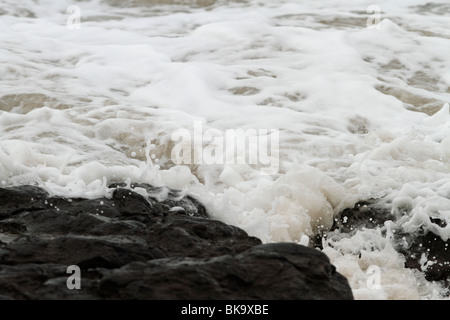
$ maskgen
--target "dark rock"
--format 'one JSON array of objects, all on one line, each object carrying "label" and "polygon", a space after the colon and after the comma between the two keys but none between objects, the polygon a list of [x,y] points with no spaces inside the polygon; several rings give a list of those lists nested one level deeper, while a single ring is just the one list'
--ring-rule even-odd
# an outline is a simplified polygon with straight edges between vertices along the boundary
[{"label": "dark rock", "polygon": [[267,245],[258,245],[235,256],[229,255],[224,255],[212,258],[197,259],[187,258],[174,258],[153,260],[146,263],[131,263],[119,269],[105,271],[99,286],[100,294],[104,297],[116,299],[188,299],[194,297],[198,299],[261,299],[265,300],[288,299],[352,299],[352,293],[344,277],[338,274],[325,255],[317,250],[291,243],[278,243]]},{"label": "dark rock", "polygon": [[[130,214],[142,212],[140,206],[150,205],[152,212],[160,216],[162,213],[166,213],[175,207],[182,208],[185,214],[192,216],[208,217],[206,210],[200,202],[194,198],[179,191],[162,187],[156,187],[144,183],[140,184],[131,184],[130,189],[140,188],[145,190],[149,194],[147,201],[143,201],[144,197],[136,193],[132,193],[129,189],[125,189],[126,184],[116,184],[110,185],[110,187],[116,188],[113,194],[113,198],[117,201],[119,208],[122,208],[121,212],[129,212]],[[133,201],[133,197],[141,200]],[[135,206],[139,206],[136,209]]]},{"label": "dark rock", "polygon": [[[51,197],[44,191],[36,187],[0,188],[0,250],[0,298],[5,299],[352,299],[352,293],[346,279],[338,274],[325,255],[317,250],[294,244],[270,244],[262,245],[260,240],[249,236],[241,229],[210,219],[204,207],[195,198],[167,188],[157,188],[147,184],[121,185],[111,185],[111,197],[98,199],[66,199],[59,197]],[[65,284],[69,276],[66,271],[71,264],[81,268],[82,290],[69,290]]]},{"label": "dark rock", "polygon": [[[385,205],[380,205],[378,200],[372,199],[373,200],[364,201],[357,203],[353,208],[349,208],[342,211],[329,232],[322,235],[316,240],[317,246],[319,248],[323,237],[332,237],[335,231],[339,229],[339,237],[343,237],[346,233],[349,237],[365,227],[366,229],[380,228],[382,232],[386,233],[385,222],[392,221],[392,225],[396,226],[393,235],[392,241],[395,249],[405,257],[405,267],[416,269],[424,273],[426,279],[430,281],[439,281],[447,288],[450,295],[450,240],[444,241],[431,230],[423,230],[414,234],[405,232],[398,221],[402,216],[393,214],[391,208]],[[439,219],[433,218],[429,221],[440,227],[446,227],[446,222]],[[404,210],[403,214],[409,214],[408,210]]]},{"label": "dark rock", "polygon": [[35,210],[39,210],[43,208],[39,200],[47,198],[48,196],[47,192],[46,192],[40,188],[32,186],[18,186],[20,187],[0,188],[0,202],[1,206],[0,215],[0,219],[19,213],[25,209],[30,211]]},{"label": "dark rock", "polygon": [[148,241],[151,243],[161,243],[165,244],[160,248],[170,256],[203,257],[212,257],[224,254],[236,254],[262,243],[259,239],[253,237],[249,237],[244,231],[236,227],[225,224],[221,222],[204,218],[194,218],[177,214],[173,214],[164,219],[160,225],[149,236]]},{"label": "dark rock", "polygon": [[33,235],[34,236],[23,236],[3,247],[10,252],[0,260],[3,264],[12,265],[27,263],[49,263],[71,265],[77,265],[81,268],[101,267],[108,268],[116,268],[133,261],[145,261],[151,259],[164,257],[164,254],[157,248],[150,247],[143,239],[133,236],[121,235],[103,236],[101,237],[72,235],[60,236],[51,238]]},{"label": "dark rock", "polygon": [[98,299],[97,290],[97,280],[92,280],[87,277],[83,277],[81,282],[82,290],[69,290],[66,285],[67,278],[71,275],[67,273],[67,266],[47,263],[45,264],[21,264],[13,266],[8,266],[2,265],[0,268],[0,288],[1,294],[0,299],[30,299],[34,300],[43,299]]},{"label": "dark rock", "polygon": [[372,229],[383,225],[385,221],[395,219],[389,208],[378,206],[377,200],[370,200],[359,202],[355,204],[354,208],[349,208],[345,209],[339,214],[339,218],[335,220],[335,222],[330,231],[337,229],[342,233],[352,234],[364,227],[365,228]]},{"label": "dark rock", "polygon": [[[417,236],[410,240],[412,242],[406,246],[399,246],[399,250],[406,258],[405,266],[409,268],[415,268],[424,272],[427,280],[432,281],[442,281],[450,290],[450,240],[444,241],[438,236],[430,231],[423,235]],[[426,257],[425,263],[421,262],[422,256]],[[399,237],[406,235],[403,233],[399,233]]]}]

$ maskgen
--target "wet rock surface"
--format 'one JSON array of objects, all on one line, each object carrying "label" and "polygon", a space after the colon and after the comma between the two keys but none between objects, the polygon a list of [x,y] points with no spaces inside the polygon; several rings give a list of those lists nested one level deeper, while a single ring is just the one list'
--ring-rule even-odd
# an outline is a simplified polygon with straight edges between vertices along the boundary
[{"label": "wet rock surface", "polygon": [[[440,281],[448,290],[450,296],[450,240],[445,241],[431,230],[424,231],[419,228],[422,232],[412,233],[405,232],[398,221],[401,217],[394,214],[389,206],[380,206],[378,200],[372,199],[373,200],[364,201],[357,203],[353,208],[349,208],[342,211],[329,232],[316,239],[316,246],[321,247],[322,237],[332,236],[337,229],[342,238],[346,233],[349,237],[364,228],[370,229],[380,228],[386,236],[387,224],[391,230],[390,236],[394,247],[405,259],[405,267],[416,269],[424,273],[425,277],[428,281]],[[446,227],[445,222],[439,219],[430,219],[430,221],[440,227]]]},{"label": "wet rock surface", "polygon": [[[0,299],[353,299],[352,293],[346,279],[337,272],[326,256],[318,250],[291,243],[261,244],[260,240],[249,236],[241,229],[210,219],[204,207],[195,198],[167,188],[158,188],[145,184],[126,185],[116,184],[111,186],[111,196],[99,199],[67,199],[59,197],[52,197],[41,188],[30,186],[0,188]],[[70,290],[67,286],[68,279],[73,280],[72,272],[68,273],[67,268],[73,265],[80,267],[81,289]]]}]

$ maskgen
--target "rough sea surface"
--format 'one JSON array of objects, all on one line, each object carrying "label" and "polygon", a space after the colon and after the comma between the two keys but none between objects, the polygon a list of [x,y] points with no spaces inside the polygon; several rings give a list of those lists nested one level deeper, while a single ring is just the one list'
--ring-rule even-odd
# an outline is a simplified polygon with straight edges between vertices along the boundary
[{"label": "rough sea surface", "polygon": [[[399,229],[412,234],[432,231],[446,242],[450,236],[450,5],[448,0],[309,1],[147,0],[28,1],[0,0],[0,182],[2,186],[29,184],[41,186],[53,195],[92,198],[110,196],[109,184],[123,182],[139,182],[179,189],[200,199],[214,218],[239,227],[266,243],[284,241],[311,244],[314,236],[330,229],[339,212],[361,201],[375,199],[380,206],[390,208],[393,218],[380,227],[362,230],[350,236],[337,234],[324,240],[323,249],[341,274],[347,277],[356,299],[447,299],[440,284],[426,280],[420,270],[404,268],[405,258],[394,249],[392,233]],[[217,141],[212,136],[225,137],[228,129],[255,133],[276,132],[278,148],[271,153],[270,161],[246,162],[255,145],[248,144],[245,155],[236,154],[237,161],[174,163],[173,151],[177,144],[173,137],[180,129],[203,137],[202,152]],[[433,263],[433,257],[422,256],[424,269]],[[276,171],[269,174],[263,170],[270,166]],[[443,222],[438,226],[431,221],[436,219]]]}]

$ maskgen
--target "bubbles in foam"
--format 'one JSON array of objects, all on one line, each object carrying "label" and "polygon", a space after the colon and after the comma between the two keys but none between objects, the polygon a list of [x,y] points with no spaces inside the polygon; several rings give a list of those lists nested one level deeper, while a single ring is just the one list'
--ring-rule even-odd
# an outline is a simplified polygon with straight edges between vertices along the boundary
[{"label": "bubbles in foam", "polygon": [[[350,1],[298,3],[287,1],[203,2],[191,5],[186,1],[133,2],[131,6],[119,5],[114,1],[85,1],[78,3],[82,10],[80,30],[69,30],[66,25],[68,1],[29,3],[3,0],[0,18],[2,53],[0,108],[0,180],[2,186],[29,183],[43,185],[50,193],[70,197],[97,197],[110,194],[108,185],[113,182],[144,182],[185,190],[199,197],[214,217],[241,227],[264,241],[294,241],[309,245],[314,235],[330,228],[337,213],[360,200],[376,198],[391,204],[396,217],[395,226],[411,232],[420,226],[431,229],[443,239],[449,239],[449,228],[431,225],[430,217],[438,216],[449,224],[450,144],[448,74],[450,59],[448,52],[450,34],[439,10],[447,9],[445,1],[435,0],[431,6],[419,0],[403,4],[389,0],[380,4],[382,15],[380,28],[367,29],[367,8]],[[350,282],[357,298],[396,299],[433,297],[436,287],[426,282],[421,274],[403,267],[403,261],[379,230],[364,230],[351,237],[336,238],[324,251]],[[280,170],[274,175],[263,175],[247,164],[177,165],[170,164],[171,133],[180,128],[190,129],[195,121],[201,121],[206,127],[223,132],[227,129],[280,129]],[[371,265],[379,266],[382,275],[380,289],[370,290],[366,285]]]}]

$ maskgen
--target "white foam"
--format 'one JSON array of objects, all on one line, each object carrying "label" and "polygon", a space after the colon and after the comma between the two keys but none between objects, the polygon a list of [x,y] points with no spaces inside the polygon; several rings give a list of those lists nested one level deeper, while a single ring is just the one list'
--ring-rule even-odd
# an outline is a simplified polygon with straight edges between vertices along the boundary
[{"label": "white foam", "polygon": [[[219,0],[207,8],[185,5],[146,5],[130,7],[114,5],[114,1],[85,1],[76,3],[81,9],[81,29],[67,29],[67,8],[73,2],[41,0],[34,2],[3,0],[0,18],[0,72],[0,180],[2,185],[37,184],[58,195],[93,198],[109,194],[108,185],[113,182],[134,181],[181,189],[200,198],[215,218],[241,227],[264,241],[292,241],[307,244],[314,234],[330,227],[336,213],[360,200],[382,197],[404,216],[396,225],[411,233],[420,225],[447,239],[450,235],[448,227],[439,228],[430,223],[430,217],[439,217],[449,224],[450,146],[448,71],[450,66],[448,22],[445,15],[449,10],[446,0],[433,1],[434,7],[421,0],[402,2],[387,0],[380,3],[381,21],[379,28],[367,28],[368,8],[374,1],[317,1],[305,3],[286,1],[248,1],[240,3]],[[341,271],[348,277],[357,298],[395,299],[435,297],[436,288],[424,281],[421,275],[402,267],[402,260],[390,247],[388,238],[365,231],[352,239],[341,238],[324,250]],[[197,120],[207,129],[278,129],[280,134],[280,168],[276,175],[268,176],[248,165],[174,165],[170,163],[171,133],[180,128],[191,130]],[[359,284],[366,280],[369,260],[383,271],[382,289],[372,291]],[[373,243],[375,251],[367,250]]]},{"label": "white foam", "polygon": [[428,126],[437,126],[449,124],[450,120],[450,116],[449,105],[447,102],[440,110],[433,115],[429,117],[423,119],[423,123]]}]

